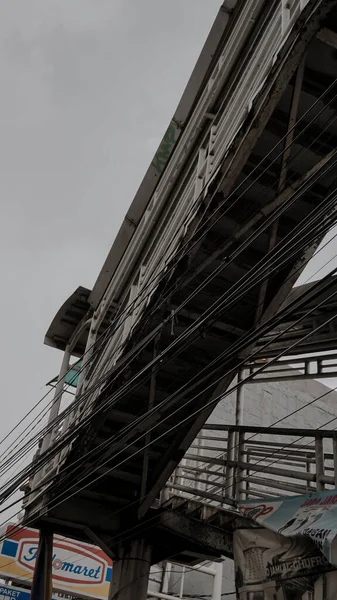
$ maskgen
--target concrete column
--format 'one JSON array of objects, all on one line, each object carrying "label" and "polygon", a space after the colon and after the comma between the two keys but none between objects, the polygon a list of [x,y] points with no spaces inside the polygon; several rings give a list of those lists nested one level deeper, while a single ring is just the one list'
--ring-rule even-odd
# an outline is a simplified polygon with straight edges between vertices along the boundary
[{"label": "concrete column", "polygon": [[52,596],[52,565],[53,543],[53,534],[49,532],[40,531],[39,543],[38,548],[31,591],[31,600],[51,600]]},{"label": "concrete column", "polygon": [[214,564],[216,573],[213,579],[213,581],[212,600],[221,600],[222,596],[222,585],[223,567],[223,563],[216,563]]},{"label": "concrete column", "polygon": [[113,571],[113,576],[110,588],[109,600],[146,600],[151,562],[151,546],[144,540],[135,540],[126,547],[122,547],[120,551],[120,557],[118,561],[114,562]]}]

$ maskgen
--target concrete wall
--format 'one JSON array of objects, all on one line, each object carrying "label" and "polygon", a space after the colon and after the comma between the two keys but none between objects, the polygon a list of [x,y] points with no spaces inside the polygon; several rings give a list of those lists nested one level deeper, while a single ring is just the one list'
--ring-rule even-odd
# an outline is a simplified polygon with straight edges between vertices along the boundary
[{"label": "concrete wall", "polygon": [[[330,429],[337,428],[337,392],[314,380],[301,381],[276,382],[256,384],[251,384],[244,386],[243,416],[243,425],[270,426],[281,419],[280,426],[287,427],[315,429],[319,427]],[[207,575],[186,569],[184,575],[183,599],[198,600],[202,597],[212,599],[212,577]],[[220,401],[209,420],[209,423],[234,424],[235,420],[236,393],[232,393]],[[235,594],[229,594],[235,589],[233,561],[226,559],[223,565],[223,582],[222,591],[224,600],[235,600]],[[182,568],[174,564],[170,578],[169,593],[179,595],[182,576]],[[298,411],[291,416],[287,416],[294,411]]]},{"label": "concrete wall", "polygon": [[[314,380],[291,381],[251,384],[244,385],[243,418],[242,424],[254,426],[270,426],[281,419],[280,427],[309,428],[325,427],[330,429],[337,428],[337,392]],[[210,423],[234,424],[235,418],[236,392],[233,392],[220,401],[209,419]],[[299,411],[289,417],[287,416],[295,411]],[[235,379],[231,385],[235,385]],[[335,419],[332,423],[328,422]]]}]

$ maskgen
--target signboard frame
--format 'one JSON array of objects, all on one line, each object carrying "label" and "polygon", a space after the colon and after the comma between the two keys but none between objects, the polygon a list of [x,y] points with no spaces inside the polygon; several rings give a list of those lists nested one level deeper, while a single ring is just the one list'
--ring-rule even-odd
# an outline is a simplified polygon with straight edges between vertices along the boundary
[{"label": "signboard frame", "polygon": [[[112,576],[112,561],[101,549],[96,546],[55,535],[53,543],[53,591],[65,593],[77,598],[104,600],[108,598],[110,583]],[[39,532],[33,529],[25,528],[11,523],[0,529],[1,538],[0,547],[0,577],[30,587],[32,583],[39,537]]]}]

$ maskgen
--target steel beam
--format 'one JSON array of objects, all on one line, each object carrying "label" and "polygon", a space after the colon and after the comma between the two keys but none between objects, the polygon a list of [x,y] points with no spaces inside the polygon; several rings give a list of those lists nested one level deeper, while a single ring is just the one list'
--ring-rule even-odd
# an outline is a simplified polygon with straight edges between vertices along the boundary
[{"label": "steel beam", "polygon": [[[288,170],[288,164],[291,153],[293,140],[295,133],[295,125],[297,118],[301,94],[305,65],[305,58],[304,56],[298,67],[295,79],[293,93],[290,110],[288,124],[288,128],[284,143],[284,149],[282,157],[280,175],[278,187],[278,195],[284,190],[286,182]],[[268,285],[268,279],[262,283],[258,299],[258,302],[256,314],[256,324],[262,316]],[[274,223],[271,226],[269,236],[268,252],[272,250],[276,244],[279,219],[276,219]]]},{"label": "steel beam", "polygon": [[[189,285],[193,280],[216,261],[228,254],[232,246],[235,246],[239,241],[243,241],[250,236],[251,232],[257,228],[266,218],[271,216],[274,212],[284,204],[297,192],[301,189],[310,184],[317,174],[337,158],[337,150],[335,148],[324,156],[305,173],[290,185],[275,196],[273,200],[261,207],[257,213],[233,232],[230,238],[220,245],[193,269],[193,273],[187,276],[179,283],[183,287]],[[294,270],[294,275],[288,277],[284,287],[278,295],[276,304],[276,300],[272,302],[272,307],[268,309],[268,315],[272,310],[274,313],[288,296],[301,271],[310,259],[318,246],[318,241],[303,256],[300,261],[302,265],[302,269],[299,268],[299,262],[297,260]],[[226,263],[225,261],[222,268],[225,268]]]},{"label": "steel beam", "polygon": [[[146,493],[148,476],[149,456],[149,452],[148,447],[151,441],[151,433],[150,431],[145,435],[144,446],[145,449],[144,452],[142,474],[140,494],[141,499],[145,498]],[[148,412],[152,411],[155,403],[156,389],[157,371],[154,365],[152,372],[150,382],[149,394],[148,407]],[[154,341],[153,354],[153,360],[155,360],[157,355],[160,336],[157,336]]]},{"label": "steel beam", "polygon": [[[236,395],[235,418],[235,425],[239,426],[243,424],[243,420],[242,417],[243,413],[244,395],[244,386],[245,372],[243,368],[238,371],[237,380],[238,386],[236,390]],[[239,434],[236,434],[235,445],[238,451],[239,445]]]},{"label": "steel beam", "polygon": [[[167,450],[151,478],[152,486],[148,491],[146,498],[141,502],[138,513],[139,519],[145,514],[165,484],[177,464],[183,457],[202,427],[204,423],[213,411],[214,407],[211,403],[206,409],[200,411],[194,421],[188,423],[179,429],[176,438]],[[212,398],[216,397],[227,389],[233,378],[233,374],[229,374],[219,383],[213,393]],[[194,410],[201,409],[204,404],[204,399],[192,408]]]},{"label": "steel beam", "polygon": [[[263,373],[250,380],[248,384],[253,384],[269,382],[296,380],[336,378],[337,374],[337,353],[327,354],[319,356],[313,356],[300,358],[290,359],[287,362],[283,359],[276,362],[269,368],[267,367]],[[257,360],[246,365],[247,370],[250,374],[254,374],[254,371],[261,367],[262,361]]]},{"label": "steel beam", "polygon": [[[324,473],[324,455],[323,442],[323,438],[315,438],[315,447],[316,469],[316,476],[315,476],[317,491],[324,491],[324,484],[326,480]],[[334,479],[332,478],[331,482],[334,483]],[[309,482],[309,476],[308,479]]]},{"label": "steel beam", "polygon": [[[296,28],[291,32],[281,50],[268,83],[260,93],[254,105],[253,113],[241,129],[234,142],[222,168],[222,173],[226,172],[227,176],[221,190],[227,195],[241,170],[270,117],[277,105],[286,87],[303,57],[311,40],[317,35],[321,28],[321,24],[328,14],[335,6],[335,0],[310,0],[298,19]],[[307,20],[311,13],[311,19]]]},{"label": "steel beam", "polygon": [[[171,413],[173,408],[202,385],[207,384],[213,374],[218,373],[219,366],[198,381],[185,388],[181,393],[172,398],[162,407],[155,411],[150,415],[144,414],[144,419],[137,423],[133,429],[124,435],[123,440],[114,444],[112,443],[105,453],[100,455],[100,464],[104,465],[114,458],[118,457],[125,448],[128,448],[128,453],[134,453],[139,456],[143,451],[143,448],[131,447],[130,440],[138,441],[150,429],[155,425],[166,419]],[[164,462],[163,458],[159,463],[159,467],[151,477],[151,481],[156,483],[147,494],[146,498],[141,505],[141,513],[145,504],[149,508],[159,492],[164,486],[175,466],[181,459],[186,451],[193,441],[205,421],[211,413],[214,407],[209,405],[208,408],[200,412],[194,423],[187,423],[186,428],[182,428],[174,441],[175,455],[172,460],[172,448],[170,447],[165,456],[170,458],[169,463],[165,462],[165,473],[163,466]],[[225,382],[219,384],[215,393],[215,397],[227,388],[230,382],[234,378],[232,373],[225,380]],[[194,406],[194,410],[203,408],[203,400],[199,404]]]},{"label": "steel beam", "polygon": [[[322,429],[309,429],[278,427],[267,427],[265,432],[263,428],[256,426],[239,426],[216,424],[206,424],[203,427],[204,430],[213,431],[242,431],[248,433],[257,433],[255,434],[272,433],[273,436],[291,436],[313,438],[333,438],[336,432],[332,430]],[[250,445],[254,441],[249,441]],[[293,444],[290,445],[294,448]],[[273,443],[272,441],[267,443]]]}]

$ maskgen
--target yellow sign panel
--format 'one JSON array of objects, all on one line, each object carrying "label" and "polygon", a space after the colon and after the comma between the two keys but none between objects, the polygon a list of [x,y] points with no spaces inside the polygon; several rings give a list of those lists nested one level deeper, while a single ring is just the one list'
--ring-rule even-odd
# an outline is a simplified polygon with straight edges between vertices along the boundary
[{"label": "yellow sign panel", "polygon": [[[64,538],[60,536],[54,536],[53,547],[52,575],[53,579],[53,590],[63,592],[65,591],[73,596],[106,600],[108,596],[110,583],[112,575],[112,563],[109,557],[98,547]],[[0,576],[24,583],[29,587],[32,582],[38,546],[39,535],[36,530],[15,526],[10,524],[2,532],[2,538],[5,534],[5,538],[0,544]]]}]

